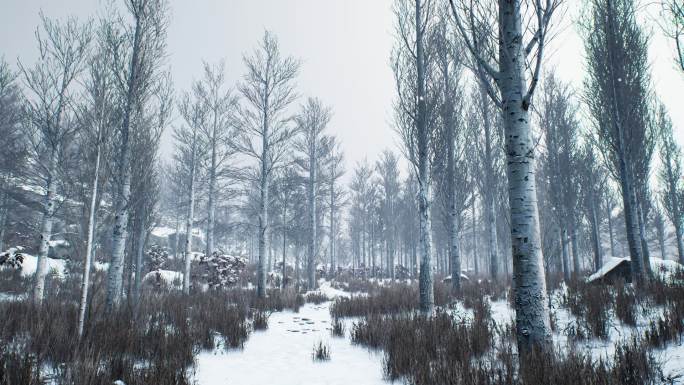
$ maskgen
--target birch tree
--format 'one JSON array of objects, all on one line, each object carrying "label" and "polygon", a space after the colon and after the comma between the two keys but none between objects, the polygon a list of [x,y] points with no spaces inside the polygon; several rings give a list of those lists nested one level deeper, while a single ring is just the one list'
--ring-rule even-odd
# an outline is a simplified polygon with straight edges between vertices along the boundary
[{"label": "birch tree", "polygon": [[114,85],[114,76],[110,65],[111,57],[106,45],[106,21],[98,28],[97,39],[97,47],[88,63],[88,78],[85,83],[85,102],[79,114],[82,121],[82,126],[87,128],[84,131],[84,142],[83,147],[92,149],[88,155],[91,160],[94,158],[90,191],[90,198],[88,215],[83,276],[81,282],[81,295],[79,307],[78,336],[83,337],[88,302],[90,279],[90,273],[95,247],[95,233],[98,210],[102,197],[103,164],[107,162],[111,143],[111,132],[117,116],[116,102],[118,101]]},{"label": "birch tree", "polygon": [[[513,272],[515,292],[516,326],[518,348],[522,357],[534,349],[551,350],[550,323],[541,245],[538,208],[536,199],[535,156],[535,143],[529,121],[529,112],[538,83],[552,17],[560,4],[560,0],[525,2],[519,0],[492,2],[473,2],[461,0],[449,0],[457,29],[475,62],[476,73],[486,87],[489,95],[500,109],[505,131]],[[487,39],[495,39],[498,52],[480,49],[488,46],[480,44],[481,24],[487,25]]]},{"label": "birch tree", "polygon": [[120,27],[113,27],[110,32],[109,44],[113,57],[112,63],[115,67],[117,88],[122,98],[122,119],[116,131],[116,144],[114,159],[114,173],[115,192],[113,201],[114,217],[112,233],[112,255],[108,273],[106,305],[110,310],[120,305],[123,288],[124,258],[128,236],[128,227],[130,211],[131,183],[131,157],[133,134],[139,126],[149,98],[159,80],[166,48],[166,34],[168,7],[166,0],[126,0],[126,9],[132,20],[132,25],[124,25]]},{"label": "birch tree", "polygon": [[594,257],[593,270],[598,271],[603,265],[603,252],[601,244],[601,234],[600,229],[601,221],[600,216],[602,198],[605,192],[605,185],[607,181],[607,176],[605,170],[593,145],[588,141],[582,148],[579,154],[577,165],[580,189],[580,197],[585,214],[591,228],[591,244]]},{"label": "birch tree", "polygon": [[26,67],[20,61],[19,65],[26,89],[30,92],[26,107],[34,154],[33,162],[44,190],[38,259],[34,282],[33,301],[41,305],[44,295],[45,279],[48,272],[47,260],[55,213],[58,204],[57,189],[60,183],[60,161],[66,143],[72,139],[76,126],[69,122],[73,111],[74,86],[88,56],[91,37],[90,24],[80,25],[74,18],[62,23],[49,19],[41,14],[42,28],[35,32],[39,47],[39,57],[34,67]]},{"label": "birch tree", "polygon": [[336,248],[336,241],[339,234],[338,216],[343,207],[347,204],[347,194],[340,184],[340,180],[345,175],[344,160],[344,156],[339,144],[335,137],[330,137],[329,149],[326,161],[327,167],[326,177],[328,186],[329,232],[329,247],[330,269],[330,273],[333,277],[337,272]]},{"label": "birch tree", "polygon": [[296,118],[299,137],[294,142],[294,148],[302,155],[298,163],[305,173],[307,192],[308,210],[307,215],[308,223],[307,262],[307,286],[309,290],[316,290],[316,281],[315,276],[318,247],[317,226],[317,202],[320,198],[321,179],[318,175],[323,165],[324,158],[330,150],[330,137],[324,134],[332,116],[332,110],[316,98],[308,98]]},{"label": "birch tree", "polygon": [[432,159],[434,152],[432,147],[435,128],[430,111],[435,103],[432,92],[428,93],[431,60],[427,46],[428,33],[434,22],[434,2],[430,0],[396,0],[394,10],[396,21],[396,46],[393,53],[392,63],[397,91],[395,106],[395,123],[402,139],[407,157],[414,171],[418,184],[418,199],[420,272],[419,287],[421,312],[431,314],[434,308],[433,271],[432,263],[431,194],[430,190]]},{"label": "birch tree", "polygon": [[570,279],[570,261],[572,260],[572,270],[575,275],[579,273],[579,259],[578,252],[575,248],[577,242],[572,242],[572,251],[570,247],[571,239],[576,237],[576,224],[579,219],[577,215],[577,204],[579,196],[577,179],[578,159],[578,147],[576,142],[579,138],[579,124],[576,117],[576,107],[571,99],[572,95],[568,85],[563,84],[553,72],[546,77],[539,105],[539,125],[544,137],[544,142],[547,155],[547,166],[550,168],[546,174],[549,179],[549,197],[553,206],[553,211],[560,229],[562,260],[564,279],[567,283]]},{"label": "birch tree", "polygon": [[640,287],[647,279],[643,245],[640,236],[641,213],[639,207],[639,201],[647,184],[647,180],[638,180],[647,176],[649,151],[646,145],[648,141],[649,97],[649,85],[647,49],[648,39],[636,21],[634,0],[613,0],[605,1],[593,0],[585,26],[586,36],[585,42],[588,64],[588,79],[585,86],[586,99],[593,120],[601,151],[613,177],[619,182],[623,202],[627,238],[632,266],[633,281]]},{"label": "birch tree", "polygon": [[151,91],[151,96],[146,105],[146,110],[141,112],[139,124],[132,137],[132,161],[131,165],[132,181],[129,207],[134,216],[129,224],[132,229],[131,241],[133,254],[136,259],[131,258],[129,281],[129,291],[137,307],[142,287],[142,280],[146,243],[150,233],[156,224],[160,198],[159,151],[161,136],[169,123],[173,105],[173,89],[170,76],[167,71],[156,83]]},{"label": "birch tree", "polygon": [[207,110],[206,124],[202,126],[200,131],[207,148],[209,158],[207,166],[208,189],[206,244],[206,255],[210,256],[214,252],[215,244],[216,208],[218,196],[218,191],[231,172],[231,168],[228,163],[234,154],[234,150],[230,143],[235,127],[236,121],[235,114],[238,100],[231,89],[227,87],[225,76],[225,63],[222,61],[213,66],[204,63],[204,78],[195,84],[196,92],[201,99]]},{"label": "birch tree", "polygon": [[384,225],[384,232],[383,236],[387,249],[387,273],[389,278],[395,280],[395,260],[398,223],[398,202],[400,190],[399,169],[399,159],[391,150],[386,150],[381,153],[380,158],[376,163],[376,167],[382,186],[382,213]]},{"label": "birch tree", "polygon": [[462,48],[453,27],[449,22],[448,15],[449,10],[445,5],[441,11],[441,15],[432,35],[435,53],[436,81],[438,85],[440,101],[439,108],[439,146],[436,152],[447,155],[445,160],[443,156],[435,162],[443,164],[440,183],[447,209],[446,218],[449,255],[449,264],[451,268],[451,283],[454,290],[459,291],[461,284],[461,264],[460,235],[463,225],[463,214],[470,198],[467,187],[467,182],[469,177],[466,162],[466,145],[467,137],[466,126],[458,119],[462,111],[462,100],[460,96],[462,92],[461,79],[462,65],[460,55]]},{"label": "birch tree", "polygon": [[661,167],[658,175],[658,179],[661,190],[661,200],[664,211],[667,217],[673,225],[675,229],[675,236],[678,254],[679,262],[684,264],[684,248],[682,214],[682,210],[684,203],[684,191],[681,150],[674,137],[672,123],[664,106],[660,105],[657,116],[657,123],[659,131],[659,140]]},{"label": "birch tree", "polygon": [[269,238],[268,217],[269,199],[269,185],[274,170],[281,166],[286,157],[288,146],[295,132],[291,122],[291,117],[287,115],[288,108],[297,98],[294,81],[299,71],[300,63],[293,58],[281,56],[279,44],[274,35],[266,31],[257,49],[249,56],[244,56],[243,60],[247,68],[247,73],[238,87],[243,99],[240,111],[240,122],[234,145],[238,151],[255,160],[256,164],[249,174],[252,179],[259,181],[258,246],[257,293],[260,298],[266,297],[266,262]]},{"label": "birch tree", "polygon": [[185,181],[185,188],[187,196],[187,208],[185,222],[184,265],[183,284],[183,290],[185,294],[190,294],[191,276],[193,233],[195,218],[196,195],[200,169],[200,160],[206,150],[206,143],[200,139],[200,131],[207,125],[207,107],[203,102],[196,83],[193,93],[187,92],[183,94],[179,103],[178,109],[186,124],[179,127],[175,132],[177,147],[177,162],[181,164],[184,169]]},{"label": "birch tree", "polygon": [[0,194],[0,252],[5,250],[5,234],[12,205],[9,192],[14,189],[16,179],[24,174],[23,170],[26,166],[27,156],[27,145],[26,138],[21,126],[22,118],[22,96],[17,79],[17,74],[10,69],[7,62],[0,58],[0,136],[3,140],[3,151],[0,151]]}]

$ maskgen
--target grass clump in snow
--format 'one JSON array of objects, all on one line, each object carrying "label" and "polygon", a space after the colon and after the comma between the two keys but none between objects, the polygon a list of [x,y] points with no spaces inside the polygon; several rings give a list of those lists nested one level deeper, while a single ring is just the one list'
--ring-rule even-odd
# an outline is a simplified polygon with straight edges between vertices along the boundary
[{"label": "grass clump in snow", "polygon": [[316,305],[326,302],[330,300],[324,293],[318,292],[311,292],[306,295],[305,299],[306,303],[312,303]]},{"label": "grass clump in snow", "polygon": [[345,326],[343,321],[338,317],[334,317],[331,326],[332,326],[331,330],[331,334],[336,337],[344,337],[345,333]]},{"label": "grass clump in snow", "polygon": [[312,359],[315,361],[327,361],[331,358],[329,346],[321,341],[320,341],[315,345],[314,346],[312,354]]},{"label": "grass clump in snow", "polygon": [[268,323],[269,315],[266,311],[257,309],[252,312],[252,324],[254,330],[266,330],[268,327]]}]

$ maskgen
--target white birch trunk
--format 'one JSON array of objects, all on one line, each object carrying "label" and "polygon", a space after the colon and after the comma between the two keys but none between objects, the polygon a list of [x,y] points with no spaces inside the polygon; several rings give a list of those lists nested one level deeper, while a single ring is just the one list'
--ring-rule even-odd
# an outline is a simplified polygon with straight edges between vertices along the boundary
[{"label": "white birch trunk", "polygon": [[84,264],[84,269],[81,286],[81,296],[79,306],[79,310],[78,333],[79,339],[83,336],[85,320],[85,316],[87,309],[87,305],[90,276],[90,272],[93,256],[93,248],[96,213],[97,205],[99,198],[98,192],[99,182],[99,174],[101,159],[101,149],[100,138],[98,134],[97,156],[96,157],[94,175],[92,186],[92,193],[90,205],[86,246],[86,254]]},{"label": "white birch trunk", "polygon": [[184,261],[183,291],[186,295],[190,293],[191,277],[192,247],[194,216],[195,194],[195,176],[196,162],[195,158],[196,146],[196,128],[194,128],[195,132],[193,136],[191,165],[190,166],[189,196],[188,197],[189,205],[186,218],[186,235],[184,253],[185,260]]},{"label": "white birch trunk", "polygon": [[54,149],[49,159],[48,170],[48,177],[46,187],[46,192],[44,198],[43,214],[41,227],[39,251],[33,294],[33,299],[36,304],[42,304],[46,278],[48,271],[48,261],[47,261],[52,233],[52,229],[54,220],[55,204],[55,196],[57,164],[57,159],[56,152]]},{"label": "white birch trunk", "polygon": [[568,242],[568,236],[566,228],[562,228],[560,232],[561,250],[562,266],[563,272],[563,276],[565,283],[570,282],[570,276],[571,278],[570,272]]},{"label": "white birch trunk", "polygon": [[[268,122],[266,114],[264,114],[262,141],[261,174],[260,183],[260,202],[258,224],[258,255],[257,278],[257,296],[260,298],[266,298],[266,277],[265,266],[267,258],[266,253],[268,249],[268,215],[269,187],[268,172],[269,168],[268,161],[270,155],[269,151],[268,134]],[[267,107],[263,110],[267,111]]]},{"label": "white birch trunk", "polygon": [[206,253],[207,257],[211,256],[214,251],[215,209],[216,204],[215,200],[216,188],[217,155],[216,151],[217,141],[217,125],[218,125],[216,113],[214,115],[214,122],[212,136],[211,163],[210,170],[208,192],[208,208]]},{"label": "white birch trunk", "polygon": [[330,275],[334,277],[337,270],[335,264],[336,263],[335,258],[335,222],[334,217],[335,213],[334,204],[334,196],[335,192],[334,179],[331,183],[330,194]]},{"label": "white birch trunk", "polygon": [[309,220],[309,233],[307,259],[307,284],[308,290],[315,290],[316,286],[316,282],[315,275],[316,271],[315,260],[317,229],[316,216],[316,207],[315,190],[316,180],[315,139],[311,141],[309,152],[309,175],[308,186]]},{"label": "white birch trunk", "polygon": [[516,326],[518,349],[522,355],[535,349],[550,350],[552,346],[550,323],[540,232],[535,173],[535,151],[536,143],[533,138],[529,121],[529,106],[525,98],[527,91],[527,82],[525,78],[525,61],[522,43],[521,0],[507,1],[500,0],[499,4],[500,38],[500,52],[499,56],[501,71],[500,87],[503,105],[502,116],[504,123],[506,139],[507,172],[508,178],[513,266],[513,276],[515,293]]},{"label": "white birch trunk", "polygon": [[603,263],[603,257],[600,242],[600,235],[598,218],[595,199],[592,198],[590,205],[590,209],[592,232],[592,243],[594,254],[594,268],[596,272],[602,267]]}]

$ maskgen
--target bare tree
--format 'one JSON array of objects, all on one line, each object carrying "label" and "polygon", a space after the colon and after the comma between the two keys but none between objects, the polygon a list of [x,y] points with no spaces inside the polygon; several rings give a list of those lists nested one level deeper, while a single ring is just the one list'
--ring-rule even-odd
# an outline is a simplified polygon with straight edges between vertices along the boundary
[{"label": "bare tree", "polygon": [[466,148],[467,136],[466,125],[457,118],[461,115],[463,105],[461,80],[462,66],[460,55],[462,48],[457,35],[448,19],[449,9],[445,3],[440,12],[441,16],[437,23],[431,36],[435,52],[435,59],[436,70],[435,81],[438,85],[439,93],[439,139],[435,144],[436,152],[446,154],[446,160],[443,156],[435,161],[437,167],[442,170],[438,184],[445,200],[446,215],[445,219],[449,251],[449,264],[451,268],[451,282],[454,290],[460,290],[461,284],[461,264],[460,235],[463,225],[463,214],[469,203],[470,195],[467,187],[468,173],[469,169],[466,165]]},{"label": "bare tree", "polygon": [[214,252],[215,246],[216,207],[217,201],[217,190],[231,173],[231,168],[228,162],[234,154],[234,148],[230,145],[231,137],[234,131],[236,120],[235,113],[238,101],[232,90],[226,87],[225,72],[225,64],[223,61],[214,66],[204,63],[204,78],[195,84],[196,92],[204,104],[207,111],[207,123],[201,127],[201,134],[208,148],[209,161],[207,167],[208,186],[207,197],[208,201],[207,208],[206,255],[210,256]]},{"label": "bare tree", "polygon": [[636,6],[634,0],[592,0],[589,18],[585,24],[588,67],[588,79],[586,83],[586,100],[593,119],[600,149],[612,175],[620,184],[624,209],[627,238],[632,265],[633,280],[640,286],[648,277],[640,228],[643,218],[640,203],[644,200],[648,177],[648,167],[652,145],[649,130],[649,111],[648,39],[636,22]]},{"label": "bare tree", "polygon": [[243,60],[248,71],[238,88],[244,99],[241,109],[239,129],[235,136],[235,147],[242,153],[254,159],[257,164],[251,173],[247,172],[250,179],[259,181],[258,239],[259,247],[259,261],[257,273],[257,295],[262,298],[266,296],[266,262],[269,238],[268,220],[269,194],[269,185],[272,174],[283,162],[287,153],[287,146],[296,132],[290,123],[291,118],[286,115],[288,108],[297,97],[294,87],[294,81],[299,70],[299,62],[291,57],[282,57],[277,40],[270,32],[266,31],[259,46],[251,56],[244,56]]},{"label": "bare tree", "polygon": [[665,28],[666,34],[674,40],[676,48],[676,61],[682,71],[684,71],[684,3],[680,0],[663,0],[663,9],[665,14],[666,22],[669,23]]},{"label": "bare tree", "polygon": [[659,139],[661,166],[658,178],[661,188],[661,199],[663,208],[665,213],[675,229],[675,235],[679,259],[681,263],[684,263],[684,248],[682,216],[682,209],[684,202],[684,191],[681,150],[674,137],[672,123],[664,106],[661,104],[657,113],[657,124],[659,131]]},{"label": "bare tree", "polygon": [[204,103],[196,85],[192,94],[187,92],[182,95],[178,107],[180,113],[186,124],[175,130],[175,136],[178,149],[176,161],[184,167],[185,186],[187,197],[187,206],[185,226],[186,230],[185,235],[183,288],[184,294],[189,294],[191,282],[191,271],[193,232],[195,217],[194,212],[196,204],[196,196],[198,177],[200,170],[199,164],[206,148],[206,143],[200,139],[200,130],[207,125],[207,107]]},{"label": "bare tree", "polygon": [[3,140],[3,151],[0,152],[0,252],[4,251],[4,242],[8,219],[10,212],[10,193],[15,185],[15,179],[23,174],[27,159],[27,147],[26,138],[21,126],[22,116],[22,95],[17,82],[17,74],[10,69],[8,64],[0,57],[0,136]]},{"label": "bare tree", "polygon": [[326,163],[327,164],[326,181],[328,185],[328,191],[329,199],[328,203],[329,215],[329,241],[330,273],[333,277],[337,272],[336,247],[336,241],[339,232],[337,222],[340,210],[347,204],[347,195],[345,190],[340,185],[340,181],[345,173],[343,153],[338,142],[335,137],[331,137],[329,145],[330,149],[327,156]]},{"label": "bare tree", "polygon": [[315,274],[316,270],[316,261],[318,249],[317,224],[317,203],[321,182],[318,175],[325,157],[330,150],[330,137],[323,133],[329,123],[333,112],[317,98],[309,98],[303,106],[296,119],[299,136],[294,143],[294,148],[302,155],[298,163],[307,175],[305,177],[307,188],[308,212],[308,219],[307,274],[307,286],[309,290],[315,290],[316,286]]},{"label": "bare tree", "polygon": [[[522,358],[533,349],[551,350],[550,320],[547,299],[536,192],[535,143],[529,121],[529,112],[538,82],[552,18],[562,1],[551,0],[528,2],[518,0],[493,2],[485,1],[476,3],[464,0],[449,0],[458,30],[474,60],[475,72],[500,110],[505,129],[513,272],[515,285],[516,325],[518,347]],[[494,39],[496,44],[481,44],[482,36],[486,39]],[[498,54],[488,47],[498,47]],[[527,69],[532,71],[528,76]]]},{"label": "bare tree", "polygon": [[387,272],[390,279],[395,279],[395,259],[397,238],[398,206],[398,202],[400,190],[399,169],[399,160],[397,156],[389,150],[384,150],[376,164],[377,172],[380,178],[382,187],[382,212],[384,225],[384,237],[387,248]]},{"label": "bare tree", "polygon": [[554,73],[550,73],[545,79],[539,106],[539,125],[544,136],[547,160],[546,165],[550,168],[546,174],[549,179],[549,196],[557,222],[560,228],[563,274],[566,282],[570,281],[570,257],[573,263],[572,272],[579,274],[579,254],[575,247],[577,242],[572,242],[572,255],[569,247],[571,239],[576,237],[576,225],[579,220],[577,213],[577,206],[579,195],[577,179],[579,126],[576,116],[577,106],[573,103],[569,86],[559,81]]},{"label": "bare tree", "polygon": [[47,260],[57,201],[56,189],[59,185],[59,164],[65,144],[72,139],[76,126],[68,121],[73,110],[73,88],[77,77],[83,69],[88,53],[91,38],[90,24],[81,25],[73,18],[62,24],[42,16],[42,31],[36,30],[36,36],[39,46],[39,59],[31,69],[19,63],[25,86],[32,94],[27,101],[27,111],[34,153],[33,161],[45,189],[40,236],[40,243],[33,298],[36,303],[42,303],[44,295],[45,279],[48,272]]},{"label": "bare tree", "polygon": [[407,157],[414,170],[418,184],[418,199],[420,263],[419,291],[420,295],[420,309],[425,313],[432,313],[434,306],[433,273],[432,263],[431,196],[430,192],[432,159],[434,152],[432,148],[435,126],[431,121],[435,100],[432,90],[429,94],[430,60],[428,46],[429,29],[433,27],[434,5],[433,0],[396,0],[394,10],[396,21],[396,37],[397,41],[392,60],[397,90],[397,99],[395,103],[395,123],[402,139]]},{"label": "bare tree", "polygon": [[133,26],[124,25],[120,28],[111,27],[109,43],[117,76],[117,87],[122,97],[122,119],[116,133],[117,137],[114,161],[116,170],[114,177],[116,189],[114,199],[114,216],[112,246],[112,255],[108,275],[106,306],[109,310],[120,305],[123,290],[124,256],[128,234],[128,227],[131,204],[131,160],[132,142],[135,131],[141,124],[146,105],[158,82],[166,48],[165,44],[168,8],[166,0],[126,0],[126,9],[133,19]]},{"label": "bare tree", "polygon": [[90,155],[94,157],[87,227],[86,245],[83,274],[81,284],[81,295],[79,308],[78,337],[83,336],[88,300],[90,280],[90,273],[95,246],[95,233],[98,208],[102,199],[101,187],[103,175],[102,166],[107,161],[111,144],[111,132],[117,116],[116,104],[118,100],[114,85],[114,76],[110,63],[112,58],[106,45],[107,21],[103,21],[97,32],[97,47],[88,63],[88,78],[85,83],[85,102],[81,107],[79,113],[85,141],[84,147],[93,149]]}]

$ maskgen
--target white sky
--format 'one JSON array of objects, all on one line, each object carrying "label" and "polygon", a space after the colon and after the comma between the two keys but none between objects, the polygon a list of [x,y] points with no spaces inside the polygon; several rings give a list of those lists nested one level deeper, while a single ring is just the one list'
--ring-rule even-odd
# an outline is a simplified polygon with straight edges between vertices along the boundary
[{"label": "white sky", "polygon": [[[177,89],[187,89],[195,77],[200,76],[202,59],[212,63],[226,59],[229,80],[237,82],[244,72],[241,58],[243,53],[251,51],[267,28],[279,37],[283,52],[300,58],[303,63],[298,83],[301,96],[318,96],[335,110],[329,130],[340,138],[347,158],[347,169],[365,158],[374,161],[379,153],[387,147],[397,148],[397,139],[391,127],[391,106],[394,93],[394,83],[389,64],[393,27],[392,0],[171,0],[172,14],[168,38],[169,62]],[[50,17],[73,15],[83,18],[96,14],[102,0],[5,0],[0,16],[0,54],[13,63],[18,56],[25,62],[34,61],[37,53],[33,32],[38,24],[40,10]],[[664,37],[656,22],[659,9],[657,5],[648,5],[642,15],[652,38],[650,54],[655,92],[669,107],[680,144],[684,144],[684,104],[680,95],[684,92],[684,75],[675,69],[673,44]],[[581,91],[584,69],[584,52],[582,42],[572,21],[579,13],[581,0],[566,0],[570,10],[559,23],[559,34],[553,42],[546,68],[555,68],[561,78],[571,83],[576,90]],[[169,133],[165,138],[162,150],[166,157],[173,150]]]}]

